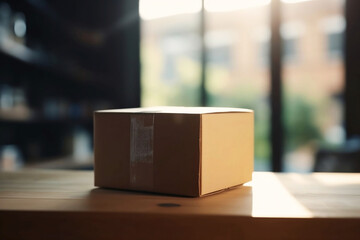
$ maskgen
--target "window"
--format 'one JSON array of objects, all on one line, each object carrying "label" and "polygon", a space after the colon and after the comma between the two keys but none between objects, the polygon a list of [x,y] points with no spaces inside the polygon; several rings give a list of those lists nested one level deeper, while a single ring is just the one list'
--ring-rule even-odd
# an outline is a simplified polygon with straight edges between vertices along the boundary
[{"label": "window", "polygon": [[267,41],[263,41],[259,42],[258,51],[258,62],[259,62],[261,66],[268,67],[269,63],[269,51],[270,49],[269,44],[269,40]]},{"label": "window", "polygon": [[208,32],[205,36],[206,45],[207,49],[207,63],[210,65],[228,67],[226,68],[231,68],[232,60],[232,53],[231,55],[233,44],[233,37],[231,32],[227,31],[214,31],[212,32]]},{"label": "window", "polygon": [[[344,72],[342,54],[343,50],[341,44],[343,36],[338,34],[344,30],[343,5],[343,0],[311,0],[309,1],[287,1],[282,4],[282,20],[286,26],[281,29],[282,36],[288,36],[290,40],[296,38],[295,42],[284,40],[283,47],[296,50],[287,50],[290,52],[294,51],[298,53],[296,64],[287,64],[287,57],[285,53],[282,75],[283,93],[284,146],[284,171],[310,172],[313,168],[316,151],[323,146],[338,146],[344,141],[343,114],[343,104],[342,100],[344,81]],[[336,54],[337,62],[331,62]]]},{"label": "window", "polygon": [[141,66],[142,70],[141,75],[142,106],[175,105],[192,106],[199,105],[200,78],[199,77],[201,68],[200,61],[200,36],[198,23],[201,6],[201,0],[184,0],[178,1],[156,0],[141,0],[139,12],[142,20],[141,29]]},{"label": "window", "polygon": [[[245,107],[255,109],[255,170],[270,170],[271,146],[275,145],[270,140],[270,102],[272,85],[270,79],[270,53],[271,39],[270,22],[271,0],[204,0],[201,8],[201,1],[192,1],[163,1],[181,12],[169,16],[172,11],[161,18],[149,18],[142,16],[142,87],[142,105],[201,105],[201,91],[204,86],[208,106]],[[311,172],[316,150],[322,145],[340,144],[343,139],[338,133],[342,131],[342,107],[343,78],[342,43],[344,27],[342,0],[272,0],[281,2],[281,21],[278,27],[282,41],[281,45],[283,66],[281,74],[283,124],[285,171]],[[173,41],[174,53],[158,45],[161,41],[170,37],[166,31],[185,28],[190,30],[178,30],[179,38],[176,45]],[[141,0],[155,7],[158,0]],[[201,84],[201,71],[205,73],[205,85]],[[329,63],[329,58],[333,59],[336,54],[338,61]],[[205,27],[204,33],[200,30],[203,22]],[[201,62],[201,56],[207,57],[205,62]]]},{"label": "window", "polygon": [[282,54],[283,60],[285,64],[298,63],[300,59],[299,43],[301,39],[302,39],[306,29],[306,26],[302,20],[295,20],[291,18],[289,20],[285,19],[283,24],[281,25],[280,30],[282,38]]},{"label": "window", "polygon": [[283,39],[283,60],[286,62],[294,62],[297,60],[298,56],[297,43],[297,39],[295,38],[291,38],[287,39]]},{"label": "window", "polygon": [[326,43],[325,45],[326,47],[326,58],[329,60],[339,60],[341,61],[343,57],[343,45],[345,25],[345,20],[343,16],[338,13],[331,16],[328,16],[321,21],[320,23],[320,27],[321,27],[324,34],[325,39]]},{"label": "window", "polygon": [[327,54],[329,59],[335,58],[342,58],[343,56],[343,39],[344,37],[342,32],[338,33],[328,33],[327,38]]},{"label": "window", "polygon": [[181,30],[182,34],[178,34],[164,33],[164,38],[160,43],[160,48],[162,52],[163,56],[163,64],[161,78],[164,84],[171,85],[181,84],[181,73],[181,68],[178,67],[181,61],[184,59],[195,62],[200,60],[196,58],[196,53],[197,49],[195,44],[197,41],[196,36],[192,36],[195,34],[185,32],[187,30]]}]

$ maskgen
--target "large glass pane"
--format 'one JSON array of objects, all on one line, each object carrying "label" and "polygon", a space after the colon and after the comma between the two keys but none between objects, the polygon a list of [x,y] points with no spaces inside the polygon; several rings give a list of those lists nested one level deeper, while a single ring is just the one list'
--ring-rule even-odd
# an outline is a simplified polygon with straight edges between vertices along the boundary
[{"label": "large glass pane", "polygon": [[209,98],[209,105],[214,106],[239,107],[255,109],[255,170],[268,170],[270,165],[269,162],[270,151],[268,134],[269,130],[269,109],[268,105],[269,87],[269,55],[268,57],[270,35],[269,26],[269,0],[205,0],[206,22],[206,27],[207,31],[205,37],[207,53],[207,65],[206,74],[207,78],[206,87]]},{"label": "large glass pane", "polygon": [[200,32],[199,27],[201,4],[201,0],[140,0],[141,32],[141,70],[142,106],[163,105],[179,105],[190,106],[199,105],[200,99],[200,72],[201,68],[200,61]]},{"label": "large glass pane", "polygon": [[342,101],[344,80],[343,55],[343,40],[345,25],[343,13],[343,0],[283,0],[282,9],[283,13],[281,31],[283,42],[283,74],[284,98],[285,144],[286,149],[285,160],[285,171],[309,172],[313,169],[315,153],[320,146],[335,146],[341,144],[344,138],[343,121],[343,105]]}]

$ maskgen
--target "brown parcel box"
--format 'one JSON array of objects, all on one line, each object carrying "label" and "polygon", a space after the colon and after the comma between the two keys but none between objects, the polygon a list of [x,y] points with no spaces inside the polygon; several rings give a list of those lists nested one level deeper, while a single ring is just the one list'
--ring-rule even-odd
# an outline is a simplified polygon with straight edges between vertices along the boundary
[{"label": "brown parcel box", "polygon": [[245,109],[228,108],[170,107],[154,107],[150,108],[141,108],[95,111],[94,118],[95,185],[101,187],[143,191],[189,196],[200,196],[239,185],[251,180],[253,168],[254,135],[254,118],[253,111]]}]

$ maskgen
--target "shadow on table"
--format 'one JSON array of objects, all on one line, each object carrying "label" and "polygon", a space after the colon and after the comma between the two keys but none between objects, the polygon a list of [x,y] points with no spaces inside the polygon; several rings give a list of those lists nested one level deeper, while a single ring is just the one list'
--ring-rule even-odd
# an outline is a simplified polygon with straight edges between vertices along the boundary
[{"label": "shadow on table", "polygon": [[100,211],[127,212],[137,212],[141,213],[148,212],[161,213],[168,212],[187,214],[202,214],[231,215],[243,215],[250,216],[252,212],[252,187],[242,185],[225,191],[202,197],[197,198],[176,196],[143,192],[127,191],[99,188],[92,189],[89,193],[86,199],[86,204],[88,208],[94,209]]}]

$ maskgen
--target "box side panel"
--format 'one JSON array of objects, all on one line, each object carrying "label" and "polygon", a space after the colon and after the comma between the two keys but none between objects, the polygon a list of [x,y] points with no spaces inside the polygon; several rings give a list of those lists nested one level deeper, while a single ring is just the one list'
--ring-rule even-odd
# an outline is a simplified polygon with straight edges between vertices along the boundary
[{"label": "box side panel", "polygon": [[130,152],[130,116],[127,114],[111,114],[95,113],[94,118],[94,156],[95,164],[94,168],[95,176],[95,186],[114,188],[128,188],[129,184]]},{"label": "box side panel", "polygon": [[155,114],[154,141],[154,191],[164,193],[191,196],[199,196],[200,192],[199,181],[199,139],[200,115],[172,114]]},{"label": "box side panel", "polygon": [[202,150],[201,183],[202,195],[241,184],[251,180],[253,168],[254,150],[254,115],[251,111],[250,113],[236,113],[210,114],[202,115]]}]

